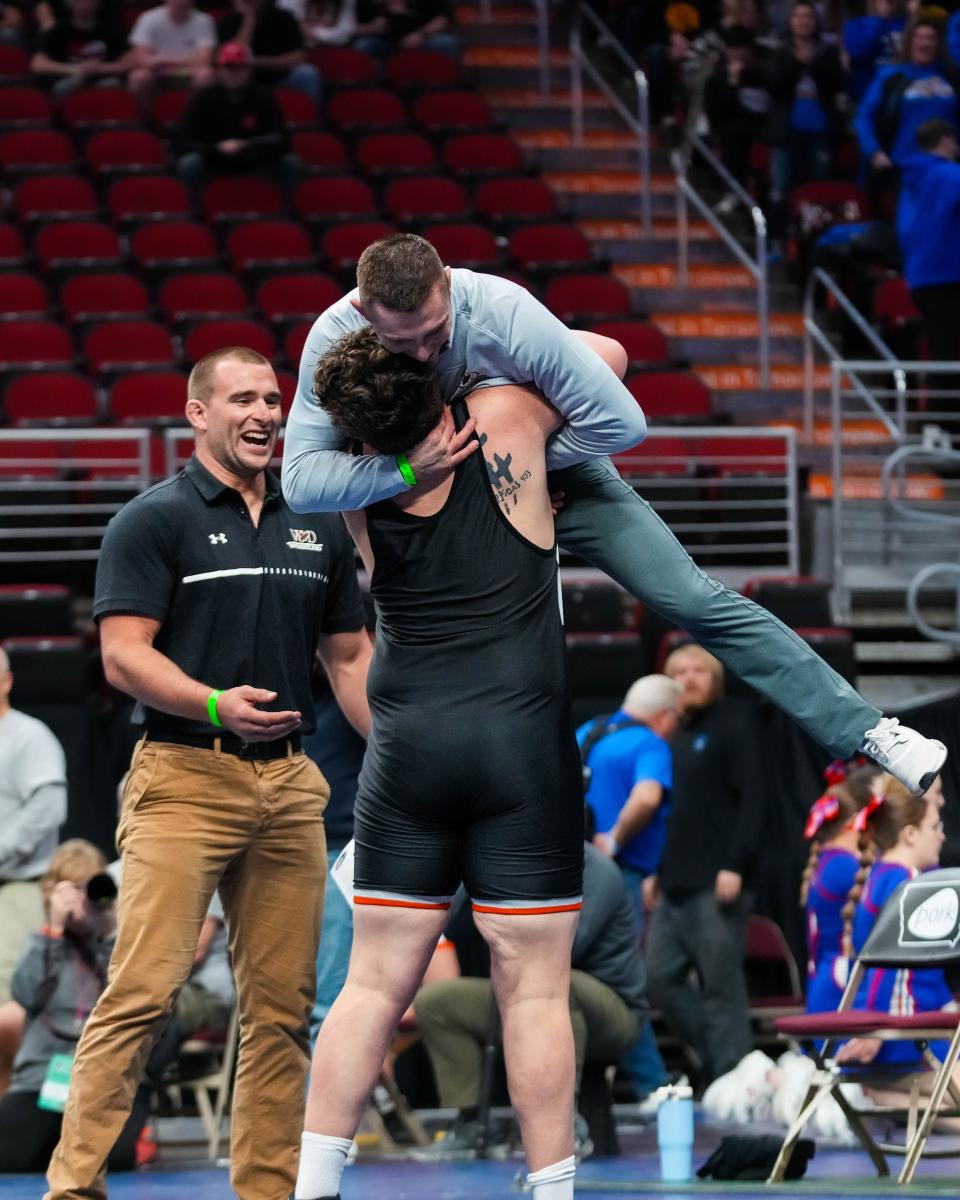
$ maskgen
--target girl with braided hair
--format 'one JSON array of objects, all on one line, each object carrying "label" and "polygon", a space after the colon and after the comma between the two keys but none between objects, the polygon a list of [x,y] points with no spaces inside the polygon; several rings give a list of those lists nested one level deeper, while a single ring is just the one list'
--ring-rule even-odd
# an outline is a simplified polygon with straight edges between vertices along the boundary
[{"label": "girl with braided hair", "polygon": [[[852,940],[856,953],[864,945],[884,904],[902,882],[938,865],[944,834],[938,806],[924,797],[915,797],[889,775],[883,775],[878,784],[878,804],[868,816],[879,858],[871,870],[853,915]],[[901,1015],[956,1007],[941,969],[907,969],[871,968],[867,973],[855,1001],[855,1008]],[[913,1042],[881,1042],[867,1037],[849,1040],[837,1054],[837,1062],[872,1062],[902,1065],[920,1061],[920,1054]],[[946,1052],[947,1042],[936,1042],[929,1047],[940,1059]],[[856,820],[864,825],[867,809],[863,809]]]},{"label": "girl with braided hair", "polygon": [[810,853],[802,881],[800,901],[806,912],[808,971],[806,1006],[808,1012],[834,1011],[838,1006],[849,971],[849,945],[845,945],[845,905],[853,889],[862,883],[873,860],[872,844],[867,830],[853,829],[854,819],[869,802],[874,781],[881,773],[872,766],[859,766],[847,772],[845,764],[833,763],[824,774],[831,785],[811,808],[804,835],[811,843]]}]

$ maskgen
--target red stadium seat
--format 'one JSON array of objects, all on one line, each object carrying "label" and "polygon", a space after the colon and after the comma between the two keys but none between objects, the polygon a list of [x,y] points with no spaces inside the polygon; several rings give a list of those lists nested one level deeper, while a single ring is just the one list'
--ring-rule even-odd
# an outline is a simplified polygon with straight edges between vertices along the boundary
[{"label": "red stadium seat", "polygon": [[0,324],[0,370],[67,370],[72,366],[75,356],[73,345],[68,331],[61,325],[48,321],[25,321],[13,323]]},{"label": "red stadium seat", "polygon": [[394,175],[435,172],[437,165],[436,154],[432,143],[421,135],[409,133],[370,134],[359,141],[356,151],[356,158],[360,167],[369,175]]},{"label": "red stadium seat", "polygon": [[184,343],[185,358],[193,364],[206,354],[228,346],[246,346],[271,359],[275,356],[277,348],[273,333],[266,327],[257,322],[248,320],[212,321],[199,324],[193,328]]},{"label": "red stadium seat", "polygon": [[112,221],[116,223],[185,219],[189,217],[191,209],[190,197],[184,185],[175,177],[160,175],[122,177],[112,182],[107,193],[107,208]]},{"label": "red stadium seat", "polygon": [[84,222],[65,221],[42,226],[36,236],[34,247],[38,263],[43,271],[94,267],[103,270],[113,268],[123,260],[123,252],[117,235],[108,225],[97,222]]},{"label": "red stadium seat", "polygon": [[301,266],[307,270],[313,267],[315,259],[308,236],[298,224],[288,221],[254,221],[233,226],[227,237],[226,249],[229,260],[234,270],[238,272],[264,267]]},{"label": "red stadium seat", "polygon": [[26,52],[17,46],[0,44],[0,82],[6,82],[26,78],[30,73],[30,57]]},{"label": "red stadium seat", "polygon": [[170,323],[200,319],[217,319],[245,316],[248,309],[247,295],[237,277],[224,273],[185,273],[175,275],[165,280],[159,289],[158,306],[165,319]]},{"label": "red stadium seat", "polygon": [[24,264],[26,257],[26,249],[20,231],[11,225],[0,222],[0,267],[18,267]]},{"label": "red stadium seat", "polygon": [[765,475],[783,476],[787,469],[786,451],[783,439],[767,438],[732,437],[726,438],[710,437],[700,440],[696,447],[697,454],[713,461],[711,469],[724,476],[750,476]]},{"label": "red stadium seat", "polygon": [[195,268],[214,263],[219,259],[213,236],[207,227],[193,222],[176,221],[158,223],[137,229],[131,240],[131,255],[140,268],[170,270],[183,267]]},{"label": "red stadium seat", "polygon": [[138,424],[142,422],[185,422],[184,410],[187,397],[186,377],[175,371],[146,371],[118,377],[110,392],[110,410],[115,419],[130,424]]},{"label": "red stadium seat", "polygon": [[467,133],[453,136],[447,139],[443,151],[443,161],[449,171],[458,178],[503,174],[515,174],[523,170],[524,162],[522,150],[512,138],[503,134],[487,133]]},{"label": "red stadium seat", "polygon": [[637,400],[647,417],[658,422],[681,420],[709,423],[714,419],[710,391],[696,375],[684,372],[641,372],[627,378],[626,387]]},{"label": "red stadium seat", "polygon": [[913,300],[906,280],[902,278],[890,278],[880,282],[873,294],[873,316],[885,332],[920,322],[921,315]]},{"label": "red stadium seat", "polygon": [[628,289],[618,280],[609,275],[595,274],[575,274],[550,280],[546,287],[543,301],[547,308],[563,321],[570,324],[606,317],[611,318],[629,316],[631,309],[631,301]]},{"label": "red stadium seat", "polygon": [[346,221],[326,229],[321,237],[320,248],[323,258],[335,269],[342,271],[350,270],[355,267],[361,253],[370,244],[397,231],[396,226],[390,223],[377,221]]},{"label": "red stadium seat", "polygon": [[340,138],[330,132],[294,132],[291,137],[291,150],[299,157],[305,170],[310,173],[339,173],[347,167],[348,159],[346,147]]},{"label": "red stadium seat", "polygon": [[18,128],[49,127],[52,121],[53,107],[46,93],[34,87],[0,87],[0,129],[7,130]]},{"label": "red stadium seat", "polygon": [[136,128],[142,121],[140,104],[134,95],[122,87],[86,87],[70,93],[59,103],[60,115],[65,125],[72,131],[126,127]]},{"label": "red stadium seat", "polygon": [[305,341],[312,325],[312,321],[306,321],[293,326],[284,337],[284,352],[289,363],[294,369],[298,369]]},{"label": "red stadium seat", "polygon": [[691,449],[681,437],[665,437],[651,437],[628,450],[612,456],[614,464],[626,479],[637,478],[687,476],[692,475]]},{"label": "red stadium seat", "polygon": [[490,179],[481,182],[475,187],[474,202],[478,216],[483,219],[499,223],[549,219],[555,215],[557,206],[553,192],[540,180],[523,177]]},{"label": "red stadium seat", "polygon": [[93,134],[85,145],[85,158],[89,168],[94,174],[156,172],[164,170],[168,163],[168,150],[164,142],[151,133],[131,130],[109,130]]},{"label": "red stadium seat", "polygon": [[369,185],[362,180],[345,176],[310,179],[300,182],[293,195],[293,207],[301,220],[330,222],[345,220],[357,220],[378,216],[378,206],[373,192]]},{"label": "red stadium seat", "polygon": [[233,176],[212,180],[204,186],[200,198],[200,205],[206,220],[213,223],[222,221],[245,220],[278,216],[284,212],[284,198],[278,187],[270,180],[254,176]]},{"label": "red stadium seat", "polygon": [[311,63],[319,68],[327,87],[348,87],[369,85],[377,82],[381,74],[380,64],[374,57],[362,51],[348,47],[321,47],[308,51],[308,58]]},{"label": "red stadium seat", "polygon": [[344,132],[358,133],[403,128],[407,125],[407,114],[403,102],[394,92],[380,88],[356,88],[338,92],[332,96],[326,108],[326,119],[335,128]]},{"label": "red stadium seat", "polygon": [[0,321],[36,320],[44,318],[48,312],[49,300],[46,285],[35,276],[25,273],[11,273],[3,275],[0,283]]},{"label": "red stadium seat", "polygon": [[490,272],[502,265],[503,255],[494,237],[486,227],[475,224],[440,224],[427,227],[422,230],[422,235],[433,244],[445,264],[486,272]]},{"label": "red stadium seat", "polygon": [[470,198],[459,183],[442,176],[395,179],[388,184],[384,196],[384,203],[387,214],[397,222],[417,222],[446,220],[463,220],[470,216]]},{"label": "red stadium seat", "polygon": [[154,101],[151,110],[152,122],[165,134],[170,134],[181,119],[191,94],[187,88],[161,91]]},{"label": "red stadium seat", "polygon": [[619,342],[626,352],[629,366],[634,367],[646,364],[656,364],[669,362],[670,356],[668,342],[661,330],[649,323],[637,320],[615,320],[596,323],[591,326],[594,332]]},{"label": "red stadium seat", "polygon": [[256,306],[267,321],[287,321],[311,319],[341,298],[343,291],[339,284],[331,276],[319,273],[282,274],[265,279],[260,285],[256,294]]},{"label": "red stadium seat", "polygon": [[464,90],[445,90],[425,93],[417,97],[413,103],[413,114],[415,122],[429,134],[472,130],[477,131],[492,129],[494,123],[493,115],[486,101],[479,94]]},{"label": "red stadium seat", "polygon": [[65,176],[33,176],[21,180],[15,185],[11,208],[19,221],[82,220],[95,218],[99,209],[96,194],[88,181],[79,177]]},{"label": "red stadium seat", "polygon": [[66,281],[61,289],[60,300],[64,314],[69,321],[77,321],[146,318],[150,309],[150,301],[146,288],[135,275],[114,273],[75,275]]},{"label": "red stadium seat", "polygon": [[7,388],[4,397],[4,408],[8,418],[13,425],[72,423],[94,424],[97,416],[97,396],[93,384],[84,376],[73,373],[54,373],[39,375],[23,375],[14,379]]},{"label": "red stadium seat", "polygon": [[92,327],[84,338],[83,347],[89,370],[94,373],[106,373],[173,366],[175,361],[174,350],[168,330],[158,323],[146,321],[118,321]]},{"label": "red stadium seat", "polygon": [[280,86],[273,93],[281,109],[288,130],[316,128],[319,120],[317,105],[311,97],[301,90]]},{"label": "red stadium seat", "polygon": [[393,52],[387,59],[384,71],[386,80],[397,88],[458,88],[462,82],[459,65],[453,57],[437,51],[416,48],[406,49],[401,48]]},{"label": "red stadium seat", "polygon": [[560,224],[526,225],[513,234],[509,242],[509,255],[522,269],[530,271],[559,270],[582,265],[589,265],[592,261],[592,248],[584,234],[576,226]]},{"label": "red stadium seat", "polygon": [[60,458],[61,442],[39,439],[31,441],[8,439],[0,439],[0,477],[31,478],[54,479],[62,474]]},{"label": "red stadium seat", "polygon": [[297,374],[283,370],[277,370],[276,375],[282,398],[282,412],[288,413],[296,392],[298,384]]},{"label": "red stadium seat", "polygon": [[68,171],[74,167],[75,157],[72,142],[64,135],[55,131],[32,130],[6,133],[0,136],[0,165],[6,172],[15,172]]}]

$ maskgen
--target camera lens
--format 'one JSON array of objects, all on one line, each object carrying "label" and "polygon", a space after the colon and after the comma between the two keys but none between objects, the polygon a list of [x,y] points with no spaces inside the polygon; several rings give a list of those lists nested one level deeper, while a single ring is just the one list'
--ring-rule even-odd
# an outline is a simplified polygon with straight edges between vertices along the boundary
[{"label": "camera lens", "polygon": [[86,884],[86,894],[91,903],[98,907],[105,907],[116,899],[118,892],[117,886],[112,876],[105,872],[93,875]]}]

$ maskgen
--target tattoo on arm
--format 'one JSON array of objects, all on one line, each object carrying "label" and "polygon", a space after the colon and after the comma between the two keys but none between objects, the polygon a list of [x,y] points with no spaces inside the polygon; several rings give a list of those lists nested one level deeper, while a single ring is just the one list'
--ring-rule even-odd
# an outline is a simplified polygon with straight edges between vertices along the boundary
[{"label": "tattoo on arm", "polygon": [[[500,505],[508,517],[515,507],[516,509],[522,484],[530,479],[532,473],[529,469],[515,477],[512,468],[512,452],[507,452],[504,457],[494,451],[492,463],[489,457],[484,457],[491,484]],[[480,445],[484,449],[489,437],[484,433],[479,435]]]}]

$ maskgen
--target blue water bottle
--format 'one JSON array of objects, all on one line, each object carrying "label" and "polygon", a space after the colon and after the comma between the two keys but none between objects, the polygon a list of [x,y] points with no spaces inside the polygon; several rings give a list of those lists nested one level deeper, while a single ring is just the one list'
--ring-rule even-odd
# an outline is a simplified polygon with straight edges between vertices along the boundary
[{"label": "blue water bottle", "polygon": [[657,1116],[657,1130],[662,1182],[679,1183],[690,1181],[692,1177],[692,1158],[694,1127],[693,1092],[690,1086],[671,1086],[661,1089],[662,1097]]}]

